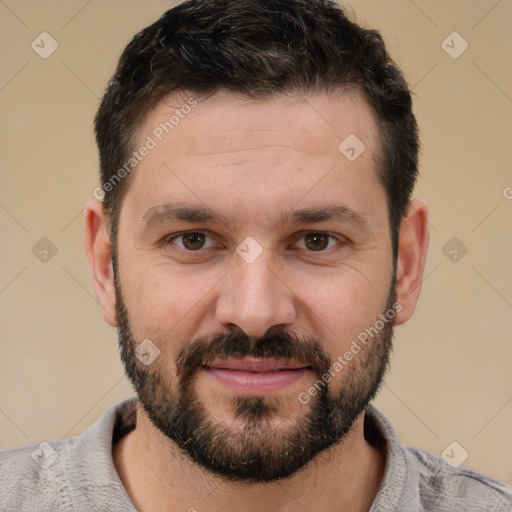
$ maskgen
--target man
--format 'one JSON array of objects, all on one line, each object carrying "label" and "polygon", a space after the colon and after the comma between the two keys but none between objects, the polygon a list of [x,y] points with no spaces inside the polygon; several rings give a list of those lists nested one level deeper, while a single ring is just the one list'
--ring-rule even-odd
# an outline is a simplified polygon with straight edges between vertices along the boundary
[{"label": "man", "polygon": [[348,20],[339,6],[326,0],[190,0],[165,13],[162,18],[136,35],[126,48],[100,105],[95,124],[101,164],[101,184],[85,212],[86,248],[96,292],[106,322],[118,328],[121,358],[138,397],[113,406],[79,437],[3,452],[0,464],[2,493],[0,510],[253,511],[512,511],[512,489],[486,475],[449,465],[433,454],[401,446],[387,420],[371,404],[388,366],[394,327],[410,319],[419,296],[428,243],[427,205],[410,197],[417,177],[418,133],[407,86],[377,32],[360,28]]}]

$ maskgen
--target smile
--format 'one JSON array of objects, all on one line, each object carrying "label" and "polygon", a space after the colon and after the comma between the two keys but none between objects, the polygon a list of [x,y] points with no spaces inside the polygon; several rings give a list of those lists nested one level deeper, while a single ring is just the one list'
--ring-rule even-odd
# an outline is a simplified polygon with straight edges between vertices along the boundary
[{"label": "smile", "polygon": [[287,360],[244,358],[240,359],[214,360],[201,367],[204,372],[212,377],[218,382],[234,391],[246,394],[259,394],[282,390],[302,378],[310,368],[304,364]]}]

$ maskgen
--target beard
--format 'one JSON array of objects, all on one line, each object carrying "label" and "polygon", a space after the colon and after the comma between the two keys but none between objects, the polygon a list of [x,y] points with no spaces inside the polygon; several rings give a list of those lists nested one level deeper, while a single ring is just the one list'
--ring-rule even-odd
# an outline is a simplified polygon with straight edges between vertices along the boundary
[{"label": "beard", "polygon": [[[186,343],[177,358],[175,376],[163,356],[159,357],[147,366],[137,359],[135,350],[142,339],[136,340],[132,332],[117,276],[115,283],[119,344],[122,361],[127,375],[147,416],[160,431],[194,462],[213,473],[229,480],[250,483],[270,482],[289,477],[306,466],[315,456],[344,440],[357,419],[376,395],[388,368],[393,336],[394,319],[384,323],[383,327],[339,373],[338,377],[327,382],[321,377],[331,370],[335,361],[314,337],[302,337],[293,333],[271,329],[261,338],[251,338],[241,331],[214,334],[210,337],[199,337]],[[298,394],[283,393],[276,395],[245,395],[233,393],[230,398],[235,424],[216,419],[211,406],[199,397],[195,386],[198,374],[204,364],[216,358],[225,359],[232,358],[282,358],[304,364],[316,376],[315,381],[322,384],[305,405],[297,406]],[[396,304],[395,283],[393,278],[384,314]],[[151,339],[154,344],[162,348],[173,342],[166,335],[165,339]],[[331,383],[337,383],[338,390],[333,390]]]}]

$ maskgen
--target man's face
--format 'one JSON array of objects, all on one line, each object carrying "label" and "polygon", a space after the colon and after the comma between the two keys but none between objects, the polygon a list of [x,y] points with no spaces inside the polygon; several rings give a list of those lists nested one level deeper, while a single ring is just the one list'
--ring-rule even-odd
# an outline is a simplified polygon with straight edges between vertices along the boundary
[{"label": "man's face", "polygon": [[[376,391],[388,363],[393,321],[377,322],[379,315],[392,311],[395,299],[394,274],[385,191],[377,178],[377,128],[370,108],[360,94],[275,97],[268,100],[242,100],[226,93],[218,93],[191,109],[168,134],[157,129],[187,100],[173,95],[150,112],[138,131],[137,149],[151,138],[157,143],[138,165],[123,203],[119,226],[116,277],[116,305],[123,363],[149,419],[168,437],[204,467],[235,480],[268,481],[291,475],[325,449],[343,439]],[[354,161],[350,148],[337,149],[342,141],[355,134],[366,148]],[[373,333],[349,359],[344,355],[369,327]],[[150,358],[141,362],[134,351],[143,340]]]}]

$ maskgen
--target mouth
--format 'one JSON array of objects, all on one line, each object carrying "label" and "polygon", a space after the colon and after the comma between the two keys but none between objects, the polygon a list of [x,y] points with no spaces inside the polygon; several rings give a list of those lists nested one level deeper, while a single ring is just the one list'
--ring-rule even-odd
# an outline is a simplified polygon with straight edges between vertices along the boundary
[{"label": "mouth", "polygon": [[279,391],[288,387],[303,377],[311,368],[303,363],[282,359],[258,358],[248,358],[236,359],[232,358],[224,360],[216,359],[203,365],[201,370],[219,383],[233,391],[246,394],[261,394]]}]

